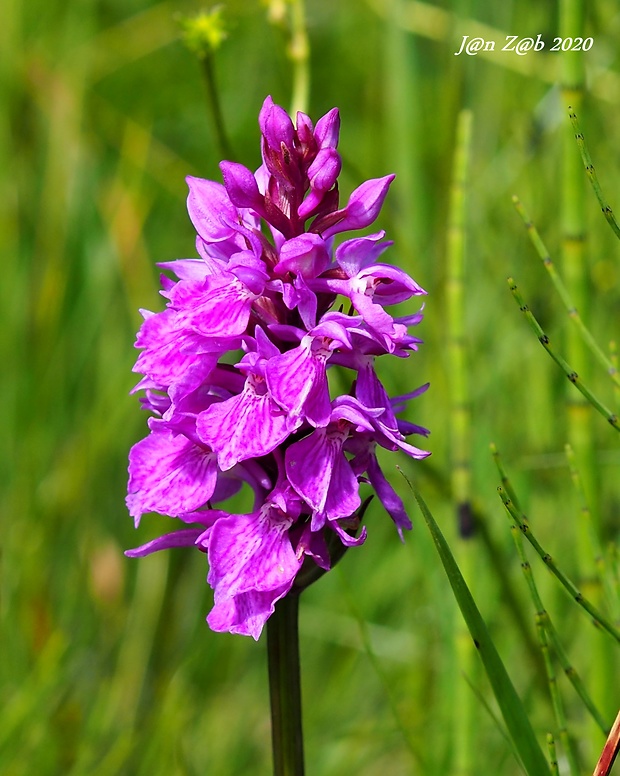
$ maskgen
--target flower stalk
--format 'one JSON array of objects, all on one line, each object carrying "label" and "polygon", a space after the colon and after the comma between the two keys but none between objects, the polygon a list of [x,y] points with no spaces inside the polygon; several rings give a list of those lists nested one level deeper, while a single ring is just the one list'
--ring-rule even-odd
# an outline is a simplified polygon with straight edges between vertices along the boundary
[{"label": "flower stalk", "polygon": [[274,776],[304,776],[304,766],[299,647],[298,618],[299,593],[293,590],[276,604],[274,613],[267,623],[268,670],[270,695]]},{"label": "flower stalk", "polygon": [[216,6],[207,12],[202,12],[194,17],[180,19],[183,38],[186,47],[195,54],[200,62],[205,82],[207,103],[219,152],[222,157],[229,159],[234,159],[234,155],[227,135],[216,82],[214,63],[215,55],[227,36],[223,16],[223,6]]}]

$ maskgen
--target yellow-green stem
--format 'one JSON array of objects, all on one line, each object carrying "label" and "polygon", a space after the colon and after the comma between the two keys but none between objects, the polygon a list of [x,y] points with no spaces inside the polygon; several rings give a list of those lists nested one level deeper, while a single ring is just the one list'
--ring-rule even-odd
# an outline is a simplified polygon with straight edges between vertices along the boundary
[{"label": "yellow-green stem", "polygon": [[[458,116],[456,148],[453,170],[448,227],[446,301],[448,320],[448,341],[450,400],[451,493],[457,522],[458,554],[463,574],[471,588],[475,575],[477,546],[471,541],[474,529],[471,495],[470,408],[465,342],[464,300],[466,196],[467,172],[471,137],[472,113],[464,109]],[[455,754],[454,773],[460,776],[473,776],[476,765],[476,753],[474,728],[477,710],[476,699],[462,676],[473,678],[478,663],[468,630],[464,622],[458,621],[456,636],[457,663],[459,674],[455,687],[456,703],[459,712],[455,717]]]},{"label": "yellow-green stem", "polygon": [[306,28],[305,9],[304,0],[292,0],[291,6],[291,37],[288,52],[289,57],[293,64],[293,78],[292,91],[291,114],[294,118],[298,110],[307,114],[310,91],[310,46]]}]

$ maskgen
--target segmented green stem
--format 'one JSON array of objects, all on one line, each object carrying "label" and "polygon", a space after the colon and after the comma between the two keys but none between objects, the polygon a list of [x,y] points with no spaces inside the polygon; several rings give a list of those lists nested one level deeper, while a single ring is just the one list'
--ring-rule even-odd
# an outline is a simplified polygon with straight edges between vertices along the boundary
[{"label": "segmented green stem", "polygon": [[574,453],[571,447],[568,443],[565,447],[571,478],[579,499],[580,504],[579,515],[584,528],[583,533],[587,540],[596,570],[600,585],[604,592],[608,606],[614,620],[618,621],[620,614],[618,597],[615,592],[609,574],[604,552],[597,532],[593,524],[591,512],[586,498],[577,466]]},{"label": "segmented green stem", "polygon": [[616,414],[606,407],[583,383],[576,371],[560,356],[552,348],[549,339],[523,299],[513,279],[508,277],[508,284],[515,300],[526,317],[540,342],[552,358],[564,372],[567,377],[590,403],[609,423],[615,430],[620,431],[620,423]]},{"label": "segmented green stem", "polygon": [[[576,310],[587,319],[590,296],[588,292],[588,271],[585,252],[586,232],[585,184],[581,161],[575,145],[571,126],[565,121],[563,144],[561,221],[562,225],[562,271]],[[600,490],[591,415],[585,411],[587,399],[566,390],[568,438],[576,453],[583,479],[583,484],[596,521],[600,522],[599,494]],[[561,73],[561,96],[565,110],[572,106],[579,112],[585,93],[585,54],[581,51],[562,51],[560,59]],[[559,0],[559,26],[562,39],[574,38],[584,34],[586,8],[584,0]],[[573,326],[566,333],[566,353],[571,366],[588,383],[592,364],[583,339]],[[588,651],[593,656],[588,681],[595,689],[598,698],[608,687],[605,665],[609,658],[604,644],[589,635]],[[580,537],[577,533],[577,554],[580,579],[585,580],[590,574],[589,558]],[[597,591],[593,591],[593,596],[598,600]]]},{"label": "segmented green stem", "polygon": [[606,370],[616,386],[620,389],[620,374],[617,367],[601,348],[585,325],[577,308],[569,292],[560,276],[540,235],[518,197],[513,196],[513,202],[527,229],[529,237],[552,281],[572,321],[577,328],[582,338],[599,362]]},{"label": "segmented green stem", "polygon": [[288,50],[288,55],[293,64],[293,77],[291,114],[294,118],[298,111],[307,113],[308,109],[310,90],[310,46],[306,28],[305,5],[304,0],[291,0],[291,38]]},{"label": "segmented green stem", "polygon": [[511,521],[511,532],[521,563],[521,568],[529,590],[536,612],[535,620],[538,639],[545,666],[552,704],[561,742],[566,753],[570,768],[571,776],[579,776],[579,770],[576,753],[568,732],[567,722],[564,707],[557,683],[555,671],[550,654],[547,627],[550,621],[547,611],[543,607],[532,572],[531,567],[525,553],[520,529],[515,523]]},{"label": "segmented green stem", "polygon": [[[472,113],[464,109],[459,115],[457,127],[457,147],[454,164],[448,231],[446,296],[448,319],[448,348],[451,401],[450,423],[452,456],[451,467],[452,495],[459,513],[466,510],[470,511],[471,470],[470,453],[470,418],[467,358],[465,347],[464,294],[465,254],[466,182],[471,134]],[[462,535],[468,532],[466,528],[458,533]]]},{"label": "segmented green stem", "polygon": [[615,640],[620,643],[620,630],[595,608],[592,603],[587,599],[583,595],[570,579],[559,569],[551,555],[544,550],[532,532],[526,517],[520,513],[502,487],[500,485],[498,492],[504,506],[523,534],[545,564],[579,606],[585,610],[592,618],[594,623],[606,632]]},{"label": "segmented green stem", "polygon": [[[467,191],[467,172],[471,139],[472,113],[464,109],[458,116],[456,148],[454,159],[448,223],[446,299],[448,318],[448,343],[450,402],[451,493],[457,522],[458,556],[462,571],[470,587],[474,584],[478,564],[476,559],[478,547],[471,541],[474,531],[474,521],[471,500],[471,457],[469,392],[464,318],[465,234]],[[458,668],[461,676],[455,686],[455,703],[460,712],[455,717],[455,758],[453,769],[460,776],[469,776],[474,773],[476,760],[475,729],[478,707],[462,676],[472,677],[479,663],[466,624],[459,619],[456,632],[456,647]]]},{"label": "segmented green stem", "polygon": [[[619,361],[618,354],[617,345],[615,340],[611,340],[609,344],[610,361],[615,370],[618,371],[619,369]],[[616,403],[620,405],[620,386],[614,386],[614,392]]]},{"label": "segmented green stem", "polygon": [[[538,617],[537,620],[536,628],[543,657],[545,664],[555,718],[559,729],[560,740],[565,751],[569,765],[571,776],[579,776],[579,768],[575,749],[568,732],[567,722],[563,704],[557,684],[557,680],[554,667],[551,658],[546,632]],[[514,532],[518,533],[518,529],[514,526]]]},{"label": "segmented green stem", "polygon": [[602,212],[615,235],[620,239],[620,228],[612,210],[604,196],[600,185],[596,171],[594,166],[582,132],[579,125],[576,112],[571,105],[568,109],[571,123],[575,133],[575,139],[577,143],[585,169],[586,174],[601,207]]},{"label": "segmented green stem", "polygon": [[[543,627],[550,641],[563,671],[592,717],[602,732],[606,734],[608,730],[608,726],[589,694],[583,681],[571,663],[550,617],[542,601],[532,573],[530,565],[524,553],[521,532],[517,529],[516,524],[511,522],[512,533],[522,564],[522,568],[530,593],[536,613],[537,627]],[[529,531],[529,525],[525,516],[519,507],[515,492],[505,471],[497,447],[492,443],[491,448],[493,458],[501,478],[502,486],[515,508],[521,515],[522,520]]]},{"label": "segmented green stem", "polygon": [[559,776],[560,773],[558,764],[554,737],[552,733],[548,733],[546,738],[547,744],[548,754],[549,752],[550,767],[552,776]]}]

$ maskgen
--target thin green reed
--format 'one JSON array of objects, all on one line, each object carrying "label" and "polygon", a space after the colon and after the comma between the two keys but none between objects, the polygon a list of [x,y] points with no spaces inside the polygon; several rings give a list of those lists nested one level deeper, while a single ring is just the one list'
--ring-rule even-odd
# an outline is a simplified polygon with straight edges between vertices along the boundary
[{"label": "thin green reed", "polygon": [[551,345],[551,341],[542,328],[523,299],[513,279],[508,277],[508,284],[515,300],[524,314],[542,346],[563,371],[568,379],[594,408],[604,417],[613,428],[620,432],[620,422],[617,415],[611,410],[588,388],[575,370],[556,351]]},{"label": "thin green reed", "polygon": [[[620,369],[620,361],[618,356],[617,345],[616,340],[611,340],[609,344],[610,361],[617,373]],[[620,386],[614,386],[614,393],[616,404],[620,406]]]},{"label": "thin green reed", "polygon": [[340,579],[341,588],[346,598],[347,604],[358,626],[361,643],[367,658],[381,686],[389,705],[394,724],[417,766],[422,772],[427,772],[429,768],[429,751],[417,743],[412,734],[409,721],[403,714],[399,706],[397,695],[382,662],[374,649],[368,624],[361,611],[357,599],[357,591],[353,589],[340,565],[338,571]]},{"label": "thin green reed", "polygon": [[617,222],[611,207],[603,194],[594,165],[593,166],[592,160],[575,112],[571,105],[569,107],[569,117],[575,133],[575,139],[577,143],[585,169],[588,178],[601,207],[602,212],[615,235],[620,239],[620,227]]},{"label": "thin green reed", "polygon": [[389,168],[398,170],[397,182],[391,195],[394,209],[395,240],[404,259],[403,263],[411,261],[414,255],[417,264],[425,258],[417,252],[424,237],[423,223],[428,205],[419,169],[418,148],[416,141],[416,132],[419,128],[420,120],[417,89],[422,73],[418,64],[417,40],[401,26],[404,0],[393,0],[382,9],[386,17],[383,52],[385,67],[382,89],[382,99],[384,104],[386,135],[385,151]]},{"label": "thin green reed", "polygon": [[587,502],[582,483],[580,474],[577,468],[574,452],[568,443],[565,450],[572,482],[579,501],[579,520],[583,525],[582,534],[587,537],[591,561],[594,565],[600,586],[604,594],[604,599],[614,621],[620,622],[620,600],[617,593],[614,589],[613,580],[607,559],[597,531],[593,524],[591,511]]},{"label": "thin green reed", "polygon": [[[448,365],[450,396],[450,473],[452,501],[457,521],[457,550],[464,576],[472,587],[477,564],[477,544],[473,541],[474,527],[471,488],[471,460],[470,399],[465,341],[465,283],[467,182],[472,130],[472,112],[463,109],[458,116],[448,223],[446,301],[448,320]],[[456,636],[457,662],[460,675],[455,684],[455,706],[460,711],[455,716],[455,774],[473,774],[476,763],[476,750],[474,730],[478,707],[475,697],[462,676],[472,677],[478,663],[466,624],[459,618]]]},{"label": "thin green reed", "polygon": [[549,757],[550,763],[550,767],[552,776],[559,776],[559,769],[556,752],[555,740],[552,734],[548,733],[546,738]]},{"label": "thin green reed", "polygon": [[[536,623],[536,629],[545,665],[554,714],[559,733],[560,740],[567,757],[571,776],[579,776],[580,771],[574,744],[569,734],[564,706],[559,690],[555,670],[551,656],[546,630],[537,616]],[[525,557],[519,535],[518,529],[513,523],[512,533],[519,548],[522,562],[522,568],[525,576],[531,578],[531,569]]]},{"label": "thin green reed", "polygon": [[607,633],[610,637],[620,644],[620,630],[587,599],[577,587],[558,566],[552,556],[544,550],[532,532],[526,516],[520,512],[503,488],[499,487],[498,492],[504,506],[523,534],[545,564],[565,589],[571,598],[583,609],[589,614],[594,625]]},{"label": "thin green reed", "polygon": [[283,37],[285,53],[291,64],[291,102],[290,115],[294,118],[298,111],[308,113],[311,86],[310,45],[307,30],[305,7],[305,0],[289,0],[285,3],[280,0],[264,0],[264,4],[267,8],[267,19],[275,27],[279,29]]},{"label": "thin green reed", "polygon": [[[562,265],[569,293],[574,301],[574,308],[587,319],[588,315],[588,278],[585,262],[586,227],[585,222],[585,183],[580,156],[576,149],[572,127],[566,121],[563,140]],[[583,481],[583,485],[596,525],[600,526],[599,488],[593,434],[585,400],[572,392],[567,393],[568,440],[575,452]],[[585,65],[583,52],[570,50],[562,53],[561,72],[561,93],[565,113],[571,106],[578,114],[582,108],[585,91]],[[585,7],[583,0],[560,0],[560,36],[573,38],[584,35]],[[567,332],[567,348],[568,360],[579,375],[588,383],[590,364],[583,340],[573,326]],[[587,648],[592,654],[591,680],[600,691],[604,692],[607,681],[605,674],[606,656],[600,653],[600,644],[590,634]],[[578,526],[576,534],[580,578],[585,580],[589,576],[590,561],[584,549],[588,545]]]},{"label": "thin green reed", "polygon": [[531,241],[543,263],[564,305],[571,320],[577,329],[584,342],[599,362],[605,369],[618,388],[620,388],[620,374],[617,367],[598,344],[589,330],[585,325],[569,291],[557,271],[549,252],[532,221],[518,198],[514,195],[513,202],[527,229]]},{"label": "thin green reed", "polygon": [[569,662],[554,626],[540,596],[523,544],[523,535],[531,534],[531,528],[525,516],[521,512],[521,526],[515,518],[515,513],[521,511],[515,494],[504,470],[496,448],[492,445],[492,451],[502,482],[500,493],[510,521],[512,535],[521,563],[521,568],[529,590],[536,614],[536,628],[546,668],[551,699],[560,738],[570,769],[571,776],[579,776],[580,771],[577,754],[573,740],[569,734],[567,718],[555,671],[551,647],[566,675],[573,685],[601,732],[606,735],[608,727],[587,692],[575,670]]},{"label": "thin green reed", "polygon": [[305,5],[304,0],[291,0],[290,21],[291,38],[288,50],[288,55],[293,65],[293,76],[291,110],[291,115],[295,116],[297,111],[308,112],[310,92],[310,47],[306,27]]},{"label": "thin green reed", "polygon": [[[550,641],[558,661],[564,673],[584,705],[603,733],[607,732],[608,726],[599,710],[590,696],[584,683],[575,668],[570,661],[548,612],[544,606],[536,585],[530,565],[524,553],[521,533],[516,523],[511,519],[512,532],[519,556],[522,562],[522,568],[535,609],[537,629],[543,628],[545,632],[542,636]],[[527,530],[531,530],[519,504],[518,498],[506,473],[496,446],[492,443],[491,448],[492,455],[501,480],[501,487],[517,511],[521,513],[521,519]]]},{"label": "thin green reed", "polygon": [[[586,223],[585,206],[585,184],[581,160],[575,145],[572,127],[565,122],[563,141],[562,212],[562,265],[568,291],[573,301],[573,308],[587,319],[588,307],[588,277],[585,260]],[[568,439],[575,451],[583,479],[583,486],[592,509],[594,520],[599,522],[598,489],[594,445],[589,413],[586,408],[586,401],[571,391],[567,393]],[[565,112],[571,105],[578,113],[582,107],[585,91],[585,65],[583,52],[571,50],[562,53],[561,68],[561,92]],[[560,35],[564,38],[574,38],[584,35],[585,7],[583,0],[560,0]],[[587,382],[590,372],[590,362],[582,337],[571,327],[567,333],[567,346],[568,360],[579,375]],[[578,536],[577,554],[581,578],[588,576],[589,558],[584,555],[582,537]]]}]

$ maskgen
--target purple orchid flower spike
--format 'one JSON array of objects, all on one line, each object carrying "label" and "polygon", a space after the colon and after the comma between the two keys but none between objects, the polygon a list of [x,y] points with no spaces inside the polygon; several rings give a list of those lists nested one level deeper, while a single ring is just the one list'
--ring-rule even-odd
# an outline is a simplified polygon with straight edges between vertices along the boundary
[{"label": "purple orchid flower spike", "polygon": [[[422,342],[409,331],[422,320],[422,311],[395,314],[391,307],[426,293],[403,269],[383,261],[390,244],[383,232],[346,239],[335,248],[333,236],[368,227],[377,219],[394,175],[368,180],[354,190],[343,208],[339,204],[338,178],[343,163],[337,149],[341,117],[334,107],[314,124],[306,114],[298,113],[295,121],[268,96],[259,114],[262,163],[256,172],[234,161],[221,162],[222,183],[189,177],[188,213],[196,232],[197,258],[163,263],[162,287],[167,306],[160,312],[146,312],[135,343],[140,352],[134,370],[145,376],[133,390],[145,392],[141,405],[151,413],[148,435],[130,450],[127,506],[137,526],[144,513],[155,512],[171,517],[179,527],[126,553],[133,558],[172,547],[193,547],[206,555],[215,602],[207,620],[212,630],[243,634],[258,639],[277,602],[329,569],[347,548],[362,545],[368,530],[359,523],[373,490],[401,536],[412,526],[403,502],[378,462],[377,447],[419,460],[430,454],[407,441],[410,434],[428,434],[422,426],[399,416],[422,389],[391,399],[380,378],[379,360],[388,355],[410,360]],[[238,490],[248,489],[254,506],[235,511]]]}]

